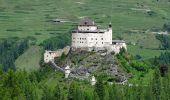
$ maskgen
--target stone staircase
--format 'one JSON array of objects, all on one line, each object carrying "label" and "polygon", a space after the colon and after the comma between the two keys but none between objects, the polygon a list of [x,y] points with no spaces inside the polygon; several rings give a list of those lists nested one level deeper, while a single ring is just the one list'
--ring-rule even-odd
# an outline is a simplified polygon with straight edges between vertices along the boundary
[{"label": "stone staircase", "polygon": [[55,69],[61,72],[65,73],[65,70],[55,64],[54,61],[50,61],[50,63],[54,69]]}]

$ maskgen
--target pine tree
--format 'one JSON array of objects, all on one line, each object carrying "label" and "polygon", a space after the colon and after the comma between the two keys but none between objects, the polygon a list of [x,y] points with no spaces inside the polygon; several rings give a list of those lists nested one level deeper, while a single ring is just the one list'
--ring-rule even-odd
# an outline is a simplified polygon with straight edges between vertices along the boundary
[{"label": "pine tree", "polygon": [[53,100],[53,95],[51,94],[53,94],[51,90],[46,86],[44,86],[43,91],[42,98],[40,99],[45,100]]},{"label": "pine tree", "polygon": [[100,99],[97,93],[95,92],[97,91],[93,91],[93,99],[91,100],[100,100]]},{"label": "pine tree", "polygon": [[68,100],[76,100],[76,95],[77,95],[75,91],[77,87],[76,83],[73,82],[70,84],[68,96]]},{"label": "pine tree", "polygon": [[170,87],[169,74],[168,76],[169,72],[166,76],[162,77],[162,82],[161,95],[161,99],[164,100],[169,100],[170,99],[169,95],[170,97],[169,90],[170,92]]},{"label": "pine tree", "polygon": [[79,87],[76,87],[75,92],[76,93],[75,98],[74,100],[84,100],[84,94],[82,89],[79,85]]},{"label": "pine tree", "polygon": [[99,78],[95,86],[95,90],[98,95],[100,99],[101,100],[105,99],[104,98],[104,94],[105,96],[104,91],[104,85],[101,79]]},{"label": "pine tree", "polygon": [[105,94],[104,92],[105,96],[104,94],[104,100],[109,100],[109,95],[108,88],[106,86],[104,89]]},{"label": "pine tree", "polygon": [[[87,100],[95,100],[96,96],[95,98],[93,94],[95,93],[90,89],[86,89],[83,94],[84,95],[84,99]],[[97,94],[96,93],[96,95],[97,95]]]},{"label": "pine tree", "polygon": [[59,86],[60,85],[57,85],[54,90],[54,100],[61,100],[61,90]]},{"label": "pine tree", "polygon": [[145,100],[153,100],[153,98],[152,87],[150,83],[146,88],[145,91]]},{"label": "pine tree", "polygon": [[110,86],[108,86],[109,99],[110,100],[115,100],[115,95],[116,89],[115,88],[115,84],[114,84]]},{"label": "pine tree", "polygon": [[161,86],[160,73],[160,72],[158,68],[156,68],[153,78],[152,82],[151,86],[152,84],[152,91],[153,95],[156,100],[160,100]]}]

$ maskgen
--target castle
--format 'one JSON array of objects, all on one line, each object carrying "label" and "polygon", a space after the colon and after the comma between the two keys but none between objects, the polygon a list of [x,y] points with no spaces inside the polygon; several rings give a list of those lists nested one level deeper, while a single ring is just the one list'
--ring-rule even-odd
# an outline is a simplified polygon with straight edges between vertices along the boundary
[{"label": "castle", "polygon": [[109,29],[98,29],[98,28],[95,23],[94,21],[87,19],[82,20],[79,24],[77,30],[73,30],[72,33],[72,48],[82,48],[80,49],[85,48],[89,49],[98,48],[102,48],[104,47],[112,44],[112,30],[111,23],[108,28]]},{"label": "castle", "polygon": [[109,25],[107,29],[99,29],[95,23],[95,22],[89,19],[85,19],[81,21],[80,22],[77,29],[72,31],[72,46],[71,44],[72,50],[85,50],[92,51],[92,50],[96,51],[103,50],[107,50],[108,52],[112,52],[112,51],[116,53],[116,54],[119,53],[121,47],[126,49],[126,45],[125,41],[121,40],[112,40],[112,27],[111,22]]},{"label": "castle", "polygon": [[56,51],[48,51],[46,50],[44,54],[44,62],[47,63],[50,61],[53,61],[55,57],[60,57],[62,54],[63,53],[67,55],[70,50],[74,51],[79,50],[79,51],[83,50],[90,51],[96,51],[105,50],[108,52],[106,53],[114,52],[115,54],[119,53],[121,48],[123,48],[127,49],[125,41],[121,40],[112,40],[112,26],[110,23],[107,29],[99,29],[95,23],[95,22],[89,19],[85,19],[81,21],[80,22],[77,29],[72,31],[72,40],[71,47],[68,47],[68,46],[63,49],[60,49]]},{"label": "castle", "polygon": [[[72,31],[72,39],[71,48],[70,46],[66,46],[66,47],[62,49],[58,49],[57,51],[50,51],[46,50],[44,54],[44,62],[47,63],[51,63],[55,68],[56,69],[60,70],[61,72],[65,73],[65,78],[68,78],[71,72],[71,70],[69,66],[65,67],[65,69],[62,68],[58,66],[54,63],[54,59],[57,57],[61,57],[63,53],[64,54],[67,55],[71,49],[73,52],[78,50],[79,51],[83,50],[88,51],[97,51],[95,52],[102,51],[106,51],[105,54],[110,54],[108,53],[114,52],[115,54],[119,53],[121,48],[123,48],[127,49],[125,41],[121,40],[112,40],[112,26],[110,23],[107,29],[99,29],[95,23],[95,22],[89,19],[85,19],[81,21],[80,22],[77,29]],[[91,85],[95,85],[96,84],[96,80],[94,76],[93,76],[91,80]]]}]

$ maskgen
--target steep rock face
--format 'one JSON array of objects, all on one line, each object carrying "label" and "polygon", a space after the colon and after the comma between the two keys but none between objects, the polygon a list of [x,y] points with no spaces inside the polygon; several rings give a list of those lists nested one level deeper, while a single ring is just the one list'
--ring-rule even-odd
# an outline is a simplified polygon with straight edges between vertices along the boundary
[{"label": "steep rock face", "polygon": [[69,65],[72,69],[70,77],[75,77],[80,79],[84,79],[89,77],[87,76],[93,75],[97,76],[101,74],[104,74],[115,78],[117,82],[121,82],[127,79],[128,75],[117,65],[117,61],[114,55],[115,54],[107,54],[104,52],[96,53],[98,52],[92,52],[80,51],[76,51],[72,52],[71,50],[67,56],[63,56],[55,59],[55,63],[59,65],[60,66],[64,66],[62,67]]}]

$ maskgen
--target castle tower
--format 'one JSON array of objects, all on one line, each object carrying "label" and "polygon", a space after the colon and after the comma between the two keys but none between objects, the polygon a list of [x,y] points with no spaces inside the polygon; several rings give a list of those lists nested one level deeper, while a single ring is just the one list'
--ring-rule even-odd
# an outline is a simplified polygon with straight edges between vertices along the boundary
[{"label": "castle tower", "polygon": [[70,67],[68,66],[66,66],[65,71],[65,78],[68,78],[69,75],[71,71],[70,72]]},{"label": "castle tower", "polygon": [[112,28],[112,25],[110,21],[109,26],[109,28]]},{"label": "castle tower", "polygon": [[96,80],[94,76],[92,76],[91,83],[92,86],[96,84]]},{"label": "castle tower", "polygon": [[44,61],[45,63],[49,63],[50,61],[54,61],[54,58],[56,54],[55,51],[49,51],[45,50],[44,57]]},{"label": "castle tower", "polygon": [[109,29],[108,27],[109,33],[109,43],[112,44],[112,25],[110,21],[109,25]]},{"label": "castle tower", "polygon": [[75,49],[80,50],[92,50],[96,49],[96,51],[98,50],[102,50],[106,47],[110,47],[108,46],[112,45],[112,27],[111,22],[109,25],[107,29],[102,29],[98,28],[94,21],[89,19],[83,19],[85,20],[81,20],[77,28],[78,29],[73,30],[72,33],[72,50],[77,50]]}]

